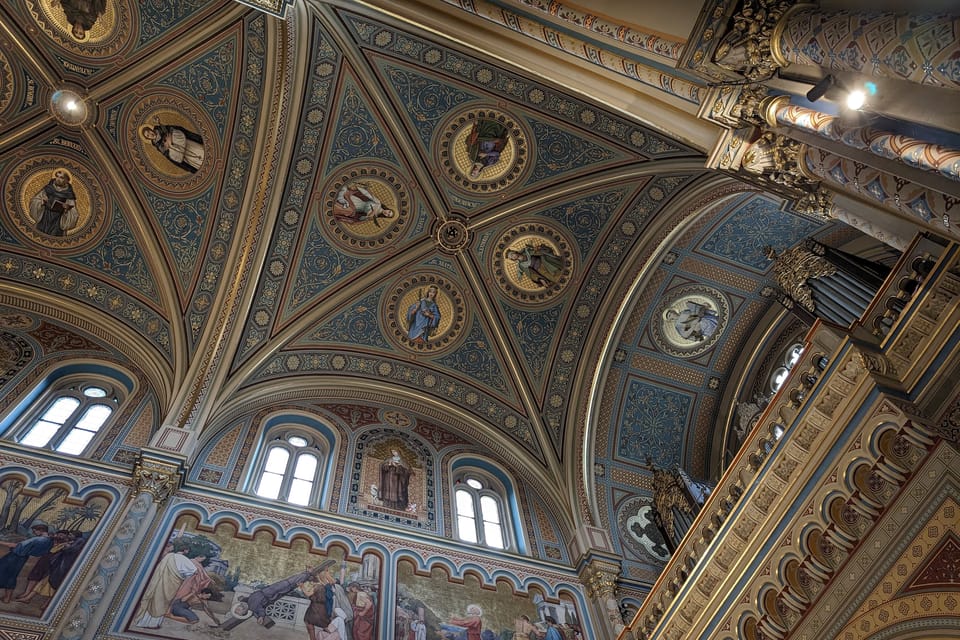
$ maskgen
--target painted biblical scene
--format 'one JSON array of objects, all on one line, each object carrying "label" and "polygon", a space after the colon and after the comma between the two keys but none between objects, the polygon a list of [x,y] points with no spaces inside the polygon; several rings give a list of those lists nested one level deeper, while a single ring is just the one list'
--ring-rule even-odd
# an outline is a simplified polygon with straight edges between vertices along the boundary
[{"label": "painted biblical scene", "polygon": [[183,515],[178,519],[140,593],[126,631],[162,638],[261,640],[373,640],[380,626],[377,617],[382,562],[378,555],[368,554],[361,559],[347,558],[344,549],[315,550],[307,539],[299,536],[289,543],[278,543],[271,531],[261,530],[250,536],[239,536],[234,523],[222,523],[211,529],[201,528],[195,515]]},{"label": "painted biblical scene", "polygon": [[496,589],[482,588],[479,579],[471,575],[466,576],[462,584],[451,581],[443,569],[434,569],[429,576],[416,574],[412,564],[402,560],[398,565],[396,612],[394,640],[580,640],[584,638],[579,615],[572,600],[561,599],[551,602],[533,587],[529,593],[517,593],[504,581],[498,581]]},{"label": "painted biblical scene", "polygon": [[448,123],[440,137],[440,160],[447,170],[448,177],[459,187],[471,192],[479,193],[499,191],[516,182],[526,167],[528,153],[525,134],[512,117],[493,109],[469,110],[456,116]]},{"label": "painted biblical scene", "polygon": [[94,496],[81,500],[70,497],[68,489],[62,486],[51,486],[38,490],[30,489],[19,476],[7,476],[0,479],[0,613],[10,613],[41,618],[50,604],[70,580],[79,559],[83,554],[87,544],[110,504],[106,497]]}]

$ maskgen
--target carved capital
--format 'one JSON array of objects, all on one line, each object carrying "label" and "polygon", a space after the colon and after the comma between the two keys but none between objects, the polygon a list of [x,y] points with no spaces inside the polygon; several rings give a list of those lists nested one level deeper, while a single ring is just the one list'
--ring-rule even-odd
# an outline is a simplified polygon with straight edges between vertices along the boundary
[{"label": "carved capital", "polygon": [[730,28],[721,40],[713,57],[713,61],[720,67],[740,74],[748,80],[761,81],[770,77],[781,64],[774,58],[772,42],[775,37],[777,24],[786,12],[797,3],[793,0],[743,0],[738,12],[733,16]]},{"label": "carved capital", "polygon": [[766,178],[775,183],[786,187],[803,189],[817,183],[804,173],[801,166],[805,145],[784,135],[766,131],[755,140],[744,153],[741,168],[749,173]]},{"label": "carved capital", "polygon": [[620,567],[612,563],[593,560],[581,570],[581,580],[586,587],[589,597],[600,600],[616,597],[617,587],[617,582],[620,572]]},{"label": "carved capital", "polygon": [[135,465],[133,473],[134,485],[133,495],[135,496],[145,492],[151,494],[155,503],[164,504],[179,487],[183,479],[183,468],[181,464],[149,458],[141,454]]},{"label": "carved capital", "polygon": [[835,209],[834,202],[834,193],[818,184],[814,184],[809,186],[803,195],[796,200],[792,208],[799,213],[809,215],[820,217],[826,219],[833,218]]},{"label": "carved capital", "polygon": [[731,115],[739,120],[742,126],[753,125],[760,127],[767,126],[776,127],[777,123],[775,114],[777,109],[785,103],[789,103],[789,96],[783,95],[768,96],[766,87],[762,85],[750,85],[742,89],[730,111]]}]

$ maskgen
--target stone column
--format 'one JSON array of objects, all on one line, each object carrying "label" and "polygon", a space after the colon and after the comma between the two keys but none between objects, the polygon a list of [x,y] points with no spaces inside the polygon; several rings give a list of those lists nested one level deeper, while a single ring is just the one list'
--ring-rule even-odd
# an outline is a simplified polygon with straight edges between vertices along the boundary
[{"label": "stone column", "polygon": [[183,481],[184,467],[179,462],[150,458],[142,453],[134,468],[133,485],[126,508],[119,516],[118,524],[104,544],[103,551],[88,575],[82,591],[72,610],[64,618],[63,626],[50,636],[63,640],[90,640],[101,637],[106,630],[100,630],[99,625],[111,625],[116,613],[103,610],[112,601],[128,574],[136,554],[135,550],[143,543],[155,522],[158,512]]},{"label": "stone column", "polygon": [[834,71],[846,71],[960,90],[960,15],[870,13],[845,11],[824,12],[808,6],[798,6],[785,13],[774,28],[770,38],[771,57],[777,66],[785,67],[792,63],[817,66]]}]

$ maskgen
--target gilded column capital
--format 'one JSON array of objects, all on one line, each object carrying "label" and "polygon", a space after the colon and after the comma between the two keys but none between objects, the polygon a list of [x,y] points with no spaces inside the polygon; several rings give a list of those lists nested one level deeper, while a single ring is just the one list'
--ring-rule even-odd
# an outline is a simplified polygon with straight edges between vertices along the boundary
[{"label": "gilded column capital", "polygon": [[615,598],[617,590],[617,582],[620,572],[620,566],[615,563],[593,559],[580,570],[580,580],[586,587],[588,596],[596,599]]},{"label": "gilded column capital", "polygon": [[823,218],[835,218],[837,209],[834,203],[834,192],[820,185],[814,185],[794,202],[792,208],[799,213],[816,216]]},{"label": "gilded column capital", "polygon": [[744,153],[740,167],[746,172],[766,178],[777,184],[788,187],[805,189],[815,183],[804,173],[801,166],[806,145],[781,134],[765,131],[755,140]]},{"label": "gilded column capital", "polygon": [[753,81],[761,81],[771,77],[778,67],[783,66],[772,54],[772,42],[782,18],[796,4],[795,0],[743,0],[738,12],[732,16],[732,23],[730,28],[721,40],[713,57],[714,62],[720,67],[740,74],[747,79]]},{"label": "gilded column capital", "polygon": [[132,495],[136,496],[145,492],[151,494],[155,503],[164,504],[179,487],[183,479],[183,467],[180,463],[148,458],[142,452],[135,464],[133,472],[134,488]]}]

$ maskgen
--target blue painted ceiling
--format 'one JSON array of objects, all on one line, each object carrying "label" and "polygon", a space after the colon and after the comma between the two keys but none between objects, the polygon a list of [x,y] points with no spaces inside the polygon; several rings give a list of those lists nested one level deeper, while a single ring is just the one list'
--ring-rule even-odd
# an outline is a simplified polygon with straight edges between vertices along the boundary
[{"label": "blue painted ceiling", "polygon": [[[785,247],[817,229],[817,223],[781,212],[778,203],[732,187],[704,170],[699,151],[509,66],[372,17],[332,7],[293,11],[285,22],[232,2],[144,3],[116,0],[115,24],[82,43],[69,39],[61,24],[26,3],[3,3],[0,15],[13,46],[0,47],[0,166],[4,203],[0,245],[0,291],[21,291],[138,338],[131,362],[144,353],[163,379],[156,392],[163,412],[172,423],[220,419],[243,399],[289,389],[337,389],[343,397],[377,391],[411,404],[463,415],[534,467],[576,475],[594,443],[597,463],[626,474],[647,474],[647,459],[705,474],[717,424],[726,418],[721,400],[738,354],[746,348],[770,303],[760,292],[768,281],[761,246]],[[725,317],[715,340],[698,353],[670,352],[659,333],[664,300],[704,285],[723,299]],[[25,202],[57,166],[70,167],[89,213],[79,229],[57,239],[32,232]],[[462,168],[465,130],[484,119],[505,123],[512,161],[501,179],[470,180]],[[195,171],[178,169],[143,139],[142,126],[176,123],[202,137],[204,158]],[[526,239],[548,239],[568,271],[554,287],[537,287],[504,258]],[[331,215],[343,186],[363,184],[395,209],[395,217],[361,227]],[[409,340],[409,307],[435,284],[443,319],[432,344]],[[51,92],[67,85],[86,95],[92,116],[80,127],[51,116]],[[586,417],[586,396],[595,392],[604,408]],[[726,186],[716,203],[695,194]],[[603,491],[614,491],[620,482],[607,475]]]}]

